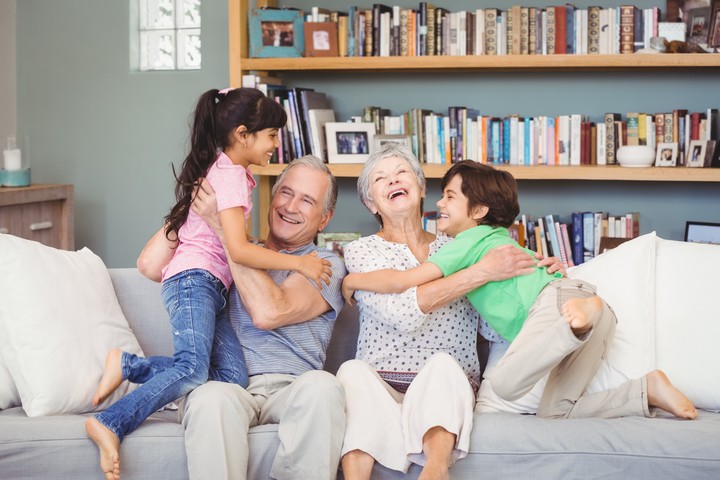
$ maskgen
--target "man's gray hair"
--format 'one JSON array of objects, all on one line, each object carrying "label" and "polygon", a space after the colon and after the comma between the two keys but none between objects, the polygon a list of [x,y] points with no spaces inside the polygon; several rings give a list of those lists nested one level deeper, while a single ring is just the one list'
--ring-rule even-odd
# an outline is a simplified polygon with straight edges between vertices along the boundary
[{"label": "man's gray hair", "polygon": [[283,182],[285,176],[288,171],[298,165],[304,165],[322,172],[328,176],[329,187],[323,200],[323,214],[328,214],[334,211],[336,207],[338,192],[337,180],[324,162],[316,156],[310,155],[306,155],[290,162],[286,168],[279,175],[272,189],[271,193],[273,197],[280,186]]}]

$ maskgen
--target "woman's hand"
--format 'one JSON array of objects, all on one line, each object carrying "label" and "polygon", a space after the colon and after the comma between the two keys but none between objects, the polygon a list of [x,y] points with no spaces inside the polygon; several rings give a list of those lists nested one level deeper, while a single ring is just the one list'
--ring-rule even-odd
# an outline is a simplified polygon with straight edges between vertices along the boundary
[{"label": "woman's hand", "polygon": [[342,294],[348,306],[354,306],[356,302],[353,297],[356,290],[351,287],[351,281],[347,280],[355,274],[350,273],[343,278],[342,287]]},{"label": "woman's hand", "polygon": [[500,281],[522,275],[526,275],[532,273],[536,265],[536,260],[529,254],[513,245],[508,244],[493,248],[486,254],[475,264],[467,268],[468,273],[472,273],[472,278],[479,282],[480,285],[492,281]]}]

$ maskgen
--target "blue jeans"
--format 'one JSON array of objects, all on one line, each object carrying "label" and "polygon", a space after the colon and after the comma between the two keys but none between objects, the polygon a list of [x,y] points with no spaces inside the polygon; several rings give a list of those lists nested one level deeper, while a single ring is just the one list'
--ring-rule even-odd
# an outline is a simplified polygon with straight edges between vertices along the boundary
[{"label": "blue jeans", "polygon": [[226,312],[226,289],[221,281],[204,269],[192,269],[177,274],[162,283],[162,298],[170,317],[175,352],[173,357],[157,356],[145,358],[122,352],[122,377],[140,385],[137,389],[120,399],[96,417],[102,424],[115,433],[120,441],[139,426],[147,417],[165,405],[183,396],[209,380],[235,383],[243,387],[248,386],[248,374],[242,349]]}]

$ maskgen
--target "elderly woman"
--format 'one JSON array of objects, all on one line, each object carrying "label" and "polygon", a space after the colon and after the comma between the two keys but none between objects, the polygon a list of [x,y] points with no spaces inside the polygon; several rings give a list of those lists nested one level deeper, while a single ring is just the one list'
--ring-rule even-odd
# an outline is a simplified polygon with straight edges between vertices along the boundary
[{"label": "elderly woman", "polygon": [[[467,455],[476,393],[480,380],[480,369],[476,346],[478,330],[487,340],[500,341],[499,337],[479,317],[464,296],[469,291],[486,283],[529,273],[536,260],[516,248],[498,247],[473,266],[449,276],[398,294],[381,294],[358,290],[355,295],[360,314],[360,328],[356,358],[343,364],[337,374],[346,391],[347,426],[342,453],[342,468],[346,479],[369,479],[375,461],[391,469],[406,472],[412,462],[422,465],[421,479],[448,478],[450,464]],[[420,164],[409,149],[390,142],[371,155],[358,180],[358,191],[361,201],[375,216],[381,227],[377,233],[351,243],[345,247],[345,261],[349,272],[362,272],[388,268],[406,269],[418,266],[449,240],[447,236],[436,236],[423,230],[421,220],[426,181]],[[554,272],[560,264],[553,258],[541,262]]]}]

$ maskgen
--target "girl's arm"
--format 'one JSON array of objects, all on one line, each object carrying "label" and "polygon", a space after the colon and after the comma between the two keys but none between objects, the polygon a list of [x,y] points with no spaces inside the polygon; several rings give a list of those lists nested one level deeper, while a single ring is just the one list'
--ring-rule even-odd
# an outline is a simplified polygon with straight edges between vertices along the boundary
[{"label": "girl's arm", "polygon": [[332,270],[330,262],[316,257],[316,254],[297,256],[279,253],[256,245],[247,239],[245,217],[243,208],[239,207],[222,210],[219,215],[226,246],[230,256],[229,260],[247,267],[268,270],[293,270],[300,273],[319,286],[321,281],[329,285]]},{"label": "girl's arm", "polygon": [[137,260],[137,268],[143,275],[152,280],[158,282],[161,280],[162,272],[163,268],[169,263],[173,256],[177,245],[177,239],[173,232],[171,235],[172,240],[168,239],[165,234],[165,226],[153,235],[153,236],[145,245]]},{"label": "girl's arm", "polygon": [[350,306],[354,305],[353,297],[355,290],[362,290],[380,293],[400,293],[412,287],[418,286],[442,277],[442,271],[434,264],[430,262],[426,262],[421,265],[408,270],[403,270],[385,269],[361,273],[352,273],[346,276],[343,281],[342,288],[343,295],[346,301]]}]

